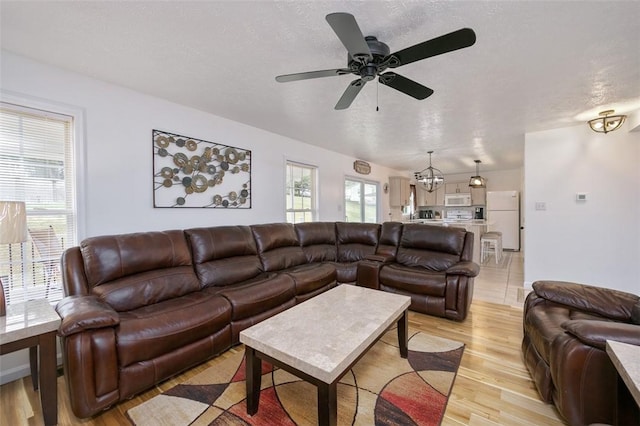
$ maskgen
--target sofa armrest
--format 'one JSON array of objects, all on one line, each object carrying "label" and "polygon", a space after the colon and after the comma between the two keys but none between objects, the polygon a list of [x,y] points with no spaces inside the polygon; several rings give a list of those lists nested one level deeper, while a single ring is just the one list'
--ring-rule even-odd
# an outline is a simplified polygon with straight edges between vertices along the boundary
[{"label": "sofa armrest", "polygon": [[120,320],[119,315],[113,308],[95,296],[68,296],[61,300],[56,306],[56,310],[62,319],[59,329],[59,335],[65,337],[87,330],[109,327],[113,327],[119,324]]},{"label": "sofa armrest", "polygon": [[395,261],[395,256],[388,254],[370,254],[365,256],[365,259],[368,260],[384,263],[390,263],[394,261]]},{"label": "sofa armrest", "polygon": [[475,277],[479,274],[480,270],[479,265],[473,262],[469,261],[462,261],[464,262],[459,262],[446,269],[446,275],[462,275],[470,277]]},{"label": "sofa armrest", "polygon": [[613,340],[634,345],[640,346],[640,326],[632,324],[622,323],[609,321],[591,320],[570,320],[565,322],[561,325],[563,329],[580,340],[584,344],[604,350],[606,345],[606,340]]},{"label": "sofa armrest", "polygon": [[532,286],[535,293],[541,297],[550,301],[571,307],[582,311],[594,313],[603,317],[619,321],[630,322],[633,308],[640,298],[635,295],[617,290],[593,286],[570,282],[556,281],[535,281]]}]

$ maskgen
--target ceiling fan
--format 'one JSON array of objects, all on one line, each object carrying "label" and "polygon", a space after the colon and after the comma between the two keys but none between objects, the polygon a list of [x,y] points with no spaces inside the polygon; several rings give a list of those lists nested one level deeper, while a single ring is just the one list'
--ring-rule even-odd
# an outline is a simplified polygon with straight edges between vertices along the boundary
[{"label": "ceiling fan", "polygon": [[349,74],[354,74],[360,77],[351,82],[335,106],[336,110],[347,109],[366,83],[373,80],[377,76],[380,83],[420,100],[424,99],[433,94],[433,90],[394,72],[382,73],[388,68],[396,68],[414,62],[434,56],[471,46],[476,42],[476,34],[472,29],[464,28],[401,50],[391,54],[388,46],[373,36],[364,37],[353,15],[346,13],[331,13],[325,18],[349,53],[347,68],[324,70],[282,75],[276,77],[277,82],[287,82]]}]

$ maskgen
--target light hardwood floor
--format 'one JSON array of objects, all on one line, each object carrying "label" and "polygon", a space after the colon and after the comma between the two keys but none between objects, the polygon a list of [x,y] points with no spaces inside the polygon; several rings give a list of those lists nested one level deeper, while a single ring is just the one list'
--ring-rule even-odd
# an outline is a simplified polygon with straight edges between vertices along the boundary
[{"label": "light hardwood floor", "polygon": [[[410,312],[409,317],[409,331],[419,331],[464,342],[466,346],[462,362],[455,381],[442,425],[470,425],[474,426],[497,425],[564,425],[553,406],[541,402],[528,372],[523,363],[520,346],[522,338],[522,300],[526,293],[522,287],[522,256],[518,253],[512,253],[509,266],[498,268],[493,265],[481,265],[481,274],[476,280],[475,295],[468,318],[461,323]],[[76,419],[71,412],[63,377],[58,377],[59,407],[59,424],[114,425],[129,424],[124,412],[207,368],[206,363],[161,384],[129,401],[120,404],[94,418],[86,420]],[[42,425],[41,412],[37,392],[33,391],[30,378],[25,378],[0,386],[0,425]]]}]

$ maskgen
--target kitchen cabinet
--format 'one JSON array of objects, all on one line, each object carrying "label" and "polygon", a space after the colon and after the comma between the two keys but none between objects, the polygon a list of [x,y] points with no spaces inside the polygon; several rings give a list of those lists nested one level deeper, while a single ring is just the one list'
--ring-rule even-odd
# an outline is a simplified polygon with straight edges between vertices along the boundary
[{"label": "kitchen cabinet", "polygon": [[471,193],[472,206],[473,205],[486,205],[486,188],[469,188]]},{"label": "kitchen cabinet", "polygon": [[441,187],[430,193],[423,189],[420,185],[416,185],[417,206],[444,206],[444,198],[445,188]]},{"label": "kitchen cabinet", "polygon": [[460,182],[458,183],[445,183],[445,193],[447,194],[468,193],[470,192],[470,187],[468,186],[468,182]]},{"label": "kitchen cabinet", "polygon": [[391,207],[397,207],[408,206],[410,203],[410,194],[411,194],[409,178],[403,177],[389,177],[389,202]]}]

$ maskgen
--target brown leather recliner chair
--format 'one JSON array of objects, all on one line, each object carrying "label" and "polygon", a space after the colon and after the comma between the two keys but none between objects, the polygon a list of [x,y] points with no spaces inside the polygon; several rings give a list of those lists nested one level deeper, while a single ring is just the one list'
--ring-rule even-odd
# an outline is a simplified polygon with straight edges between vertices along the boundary
[{"label": "brown leather recliner chair", "polygon": [[[525,363],[543,400],[549,403],[553,402],[560,413],[571,425],[587,425],[595,423],[618,424],[640,424],[637,407],[624,388],[618,388],[618,374],[606,351],[606,340],[614,340],[640,346],[640,296],[611,289],[560,281],[538,281],[533,284],[533,291],[528,295],[524,305],[522,349]],[[621,396],[617,390],[624,391]]]}]

